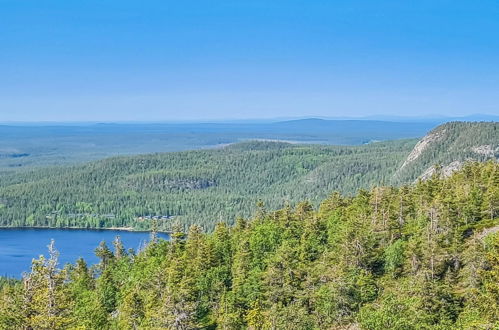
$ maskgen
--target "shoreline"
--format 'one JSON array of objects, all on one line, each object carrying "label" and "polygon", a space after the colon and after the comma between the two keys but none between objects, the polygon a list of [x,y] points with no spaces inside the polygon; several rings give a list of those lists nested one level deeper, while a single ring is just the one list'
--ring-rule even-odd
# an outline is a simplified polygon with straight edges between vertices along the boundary
[{"label": "shoreline", "polygon": [[[59,227],[37,226],[0,226],[0,229],[51,229],[74,230],[92,230],[96,231],[101,230],[109,230],[122,231],[142,233],[147,232],[152,232],[149,230],[136,230],[132,227],[113,227],[97,228],[89,227],[91,228],[83,227]],[[172,232],[166,231],[158,231],[156,232],[161,233],[169,234]]]}]

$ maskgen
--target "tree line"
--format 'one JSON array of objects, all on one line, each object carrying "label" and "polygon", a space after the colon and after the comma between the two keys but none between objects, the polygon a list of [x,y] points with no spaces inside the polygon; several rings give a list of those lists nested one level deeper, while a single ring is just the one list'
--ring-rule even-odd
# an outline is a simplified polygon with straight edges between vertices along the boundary
[{"label": "tree line", "polygon": [[138,229],[149,229],[150,221],[140,220],[150,216],[160,216],[166,219],[159,224],[162,230],[170,231],[175,223],[181,224],[186,230],[190,224],[200,224],[204,229],[212,230],[218,221],[227,221],[230,225],[237,216],[250,217],[255,211],[256,202],[261,198],[271,210],[281,208],[287,203],[293,203],[307,199],[316,206],[331,191],[337,190],[350,195],[360,188],[368,188],[378,184],[386,184],[415,143],[415,139],[358,146],[339,146],[293,145],[288,143],[266,142],[248,142],[232,145],[222,149],[153,154],[137,156],[117,157],[76,166],[30,170],[0,175],[0,226],[69,227],[95,228],[112,227],[134,227]]}]

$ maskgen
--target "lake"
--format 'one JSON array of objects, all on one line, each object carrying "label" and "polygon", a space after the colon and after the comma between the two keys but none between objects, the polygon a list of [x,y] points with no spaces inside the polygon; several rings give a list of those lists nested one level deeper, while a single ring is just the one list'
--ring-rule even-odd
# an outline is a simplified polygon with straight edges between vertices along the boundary
[{"label": "lake", "polygon": [[[110,249],[113,249],[112,242],[118,234],[127,249],[132,248],[137,251],[140,246],[149,241],[149,232],[135,232],[112,230],[56,229],[12,228],[14,229],[0,229],[0,276],[6,276],[20,278],[23,271],[29,271],[32,259],[37,258],[42,254],[48,256],[47,246],[53,238],[54,239],[56,249],[60,252],[59,259],[60,267],[67,263],[74,263],[79,257],[83,257],[89,265],[97,263],[98,259],[93,253],[95,249],[101,241],[105,241],[108,245]],[[162,233],[158,235],[162,238],[168,239],[168,235]]]}]

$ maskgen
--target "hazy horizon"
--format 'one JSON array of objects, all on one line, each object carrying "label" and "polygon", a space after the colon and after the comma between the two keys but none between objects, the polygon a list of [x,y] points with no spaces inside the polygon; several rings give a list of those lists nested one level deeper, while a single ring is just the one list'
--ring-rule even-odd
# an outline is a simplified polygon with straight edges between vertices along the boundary
[{"label": "hazy horizon", "polygon": [[237,119],[225,118],[216,118],[200,120],[193,119],[187,120],[177,119],[179,120],[112,120],[86,120],[78,121],[74,120],[62,121],[46,121],[42,120],[34,121],[0,121],[0,125],[77,125],[114,124],[209,124],[240,123],[244,124],[273,123],[288,121],[310,120],[345,121],[356,121],[405,122],[425,122],[442,123],[448,121],[458,120],[467,121],[494,121],[499,120],[499,115],[482,113],[476,113],[463,116],[448,116],[435,114],[430,116],[408,116],[386,115],[361,116],[355,117],[334,117],[312,116],[286,117],[252,118],[241,118]]},{"label": "hazy horizon", "polygon": [[486,0],[475,3],[460,1],[426,0],[408,3],[387,1],[333,1],[329,2],[275,1],[158,1],[142,2],[113,0],[77,2],[0,0],[1,51],[0,56],[0,122],[53,121],[200,121],[310,117],[421,116],[465,116],[476,113],[499,114],[498,94],[499,78],[499,19],[499,2]]}]

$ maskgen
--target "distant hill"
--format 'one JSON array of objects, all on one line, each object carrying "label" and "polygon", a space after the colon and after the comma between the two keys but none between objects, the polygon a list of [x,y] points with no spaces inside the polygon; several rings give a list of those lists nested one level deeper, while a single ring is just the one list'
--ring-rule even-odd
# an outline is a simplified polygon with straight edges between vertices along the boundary
[{"label": "distant hill", "polygon": [[435,170],[435,165],[439,165],[444,175],[448,175],[451,172],[460,168],[468,160],[472,160],[483,161],[489,159],[497,159],[499,156],[499,122],[451,122],[439,126],[431,131],[419,141],[397,171],[392,180],[396,183],[401,183],[413,181],[419,178],[423,179],[432,175]]},{"label": "distant hill", "polygon": [[387,183],[418,140],[398,140],[400,141],[381,142],[358,146],[334,146],[306,145],[264,141],[251,141],[229,145],[224,148],[109,158],[82,165],[6,173],[0,177],[0,226],[103,227],[135,226],[139,228],[148,228],[151,217],[160,217],[165,228],[171,228],[172,223],[190,224],[197,223],[210,230],[218,221],[232,222],[238,216],[249,216],[255,212],[258,200],[262,200],[270,210],[307,199],[316,204],[335,190],[351,195],[359,189]]},{"label": "distant hill", "polygon": [[[210,229],[219,221],[232,222],[238,216],[249,216],[257,210],[257,202],[261,199],[269,209],[275,209],[304,200],[309,200],[315,205],[335,190],[350,196],[359,190],[381,185],[409,183],[431,175],[435,165],[440,164],[444,173],[461,167],[464,162],[471,159],[480,161],[497,157],[499,145],[498,123],[467,123],[453,122],[437,127],[420,140],[410,139],[371,143],[357,146],[334,146],[294,144],[280,141],[252,141],[230,144],[214,149],[115,157],[80,165],[4,173],[0,178],[0,226],[91,227],[95,228],[133,226],[146,229],[155,217],[166,230],[175,222],[186,226],[195,223]],[[309,119],[308,124],[316,127],[330,124]],[[277,124],[289,127],[305,123],[285,122]],[[346,129],[352,123],[344,122]]]},{"label": "distant hill", "polygon": [[118,155],[130,155],[157,152],[165,152],[212,148],[243,141],[260,139],[333,145],[358,145],[370,142],[409,138],[419,138],[435,125],[431,123],[420,123],[416,122],[404,123],[362,120],[338,120],[305,119],[289,121],[278,122],[196,123],[158,123],[86,124],[30,125],[18,126],[0,125],[0,170],[17,170],[25,168],[66,164],[76,164]]},{"label": "distant hill", "polygon": [[420,122],[418,123],[430,122],[435,125],[439,125],[445,123],[454,121],[467,122],[494,121],[499,121],[499,115],[483,114],[478,113],[464,116],[412,116],[377,115],[365,117],[361,118],[364,120],[378,120],[382,121],[403,122]]}]

